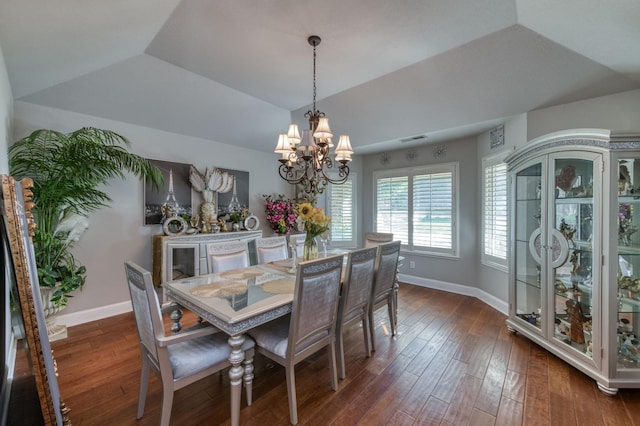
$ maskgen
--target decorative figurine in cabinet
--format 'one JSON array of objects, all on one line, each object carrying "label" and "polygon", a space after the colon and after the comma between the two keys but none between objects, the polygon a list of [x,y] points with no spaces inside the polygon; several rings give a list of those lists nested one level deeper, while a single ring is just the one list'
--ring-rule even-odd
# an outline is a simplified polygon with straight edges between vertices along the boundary
[{"label": "decorative figurine in cabinet", "polygon": [[600,389],[607,394],[615,394],[620,387],[640,387],[640,344],[638,339],[640,328],[640,234],[636,233],[640,222],[640,133],[622,133],[603,130],[584,129],[553,133],[533,140],[507,157],[509,176],[510,280],[508,328],[524,335],[596,380]]}]

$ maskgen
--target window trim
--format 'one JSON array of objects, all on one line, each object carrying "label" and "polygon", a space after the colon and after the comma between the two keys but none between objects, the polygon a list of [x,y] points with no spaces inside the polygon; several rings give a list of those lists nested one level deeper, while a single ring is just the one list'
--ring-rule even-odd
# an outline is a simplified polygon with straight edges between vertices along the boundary
[{"label": "window trim", "polygon": [[[507,248],[504,259],[496,256],[490,255],[485,252],[486,212],[486,187],[485,183],[486,175],[486,168],[495,166],[499,164],[503,164],[508,152],[502,152],[483,157],[481,164],[481,177],[480,181],[481,187],[481,231],[480,246],[481,264],[485,266],[493,268],[503,272],[508,272],[508,232],[505,237],[505,248]],[[508,175],[505,168],[505,187],[508,186]],[[508,198],[505,206],[508,210]],[[507,227],[508,225],[509,217],[507,212]],[[508,188],[505,195],[508,197]]]},{"label": "window trim", "polygon": [[[378,203],[377,196],[378,179],[396,177],[409,177],[409,184],[407,197],[409,211],[408,234],[410,244],[402,243],[402,251],[405,252],[420,255],[458,259],[460,251],[459,206],[459,193],[460,171],[459,162],[453,162],[432,164],[393,169],[378,170],[373,172],[372,190],[373,194],[372,198],[373,202],[372,217],[373,228],[377,231],[377,207]],[[413,198],[413,177],[417,175],[428,175],[449,172],[452,174],[452,185],[451,189],[452,193],[452,206],[451,210],[452,218],[452,222],[451,249],[442,250],[425,248],[421,247],[415,248],[412,242],[413,238],[412,218],[413,210],[413,204],[411,201]]]}]

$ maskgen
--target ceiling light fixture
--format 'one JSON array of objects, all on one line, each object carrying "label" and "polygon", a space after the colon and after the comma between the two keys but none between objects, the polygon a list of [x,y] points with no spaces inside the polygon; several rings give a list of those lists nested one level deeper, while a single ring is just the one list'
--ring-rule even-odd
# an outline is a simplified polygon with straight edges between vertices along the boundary
[{"label": "ceiling light fixture", "polygon": [[[347,181],[349,173],[349,168],[347,164],[351,161],[353,152],[348,135],[341,135],[335,150],[335,161],[330,157],[333,137],[325,113],[316,109],[316,48],[322,40],[319,36],[313,35],[308,38],[309,45],[313,46],[313,99],[312,110],[307,111],[304,116],[309,120],[309,130],[303,130],[301,138],[297,124],[291,124],[287,133],[280,133],[275,151],[275,153],[281,154],[279,170],[279,174],[283,179],[292,184],[300,184],[305,193],[316,195],[322,193],[328,184],[341,184]],[[330,176],[330,171],[335,168],[337,171],[336,175]]]}]

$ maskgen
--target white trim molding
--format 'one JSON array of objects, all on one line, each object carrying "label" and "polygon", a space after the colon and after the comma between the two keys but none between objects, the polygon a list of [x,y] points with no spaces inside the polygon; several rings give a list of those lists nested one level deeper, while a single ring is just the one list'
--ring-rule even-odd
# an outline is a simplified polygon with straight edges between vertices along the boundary
[{"label": "white trim molding", "polygon": [[500,299],[478,288],[442,281],[424,278],[411,275],[399,274],[398,278],[400,283],[405,283],[438,290],[475,297],[503,314],[508,316],[508,302]]}]

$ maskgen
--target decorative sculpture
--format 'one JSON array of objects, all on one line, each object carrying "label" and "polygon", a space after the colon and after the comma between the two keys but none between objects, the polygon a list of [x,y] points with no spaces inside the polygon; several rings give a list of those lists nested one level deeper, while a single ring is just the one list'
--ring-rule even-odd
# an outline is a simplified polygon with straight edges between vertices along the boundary
[{"label": "decorative sculpture", "polygon": [[200,172],[191,164],[189,179],[192,185],[195,190],[202,193],[204,200],[201,206],[200,216],[201,222],[201,232],[206,233],[212,232],[213,225],[217,223],[216,196],[218,192],[226,193],[232,189],[234,181],[233,176],[214,167],[211,171],[206,167],[204,173]]}]

